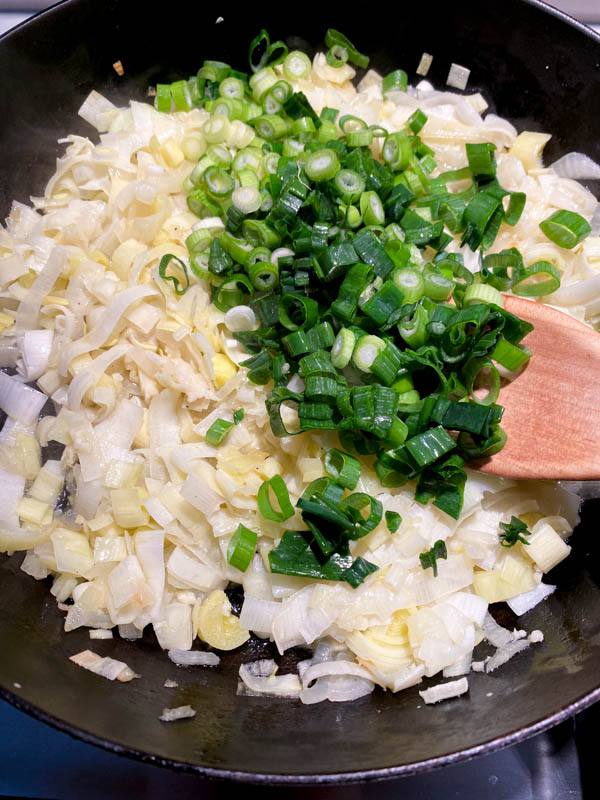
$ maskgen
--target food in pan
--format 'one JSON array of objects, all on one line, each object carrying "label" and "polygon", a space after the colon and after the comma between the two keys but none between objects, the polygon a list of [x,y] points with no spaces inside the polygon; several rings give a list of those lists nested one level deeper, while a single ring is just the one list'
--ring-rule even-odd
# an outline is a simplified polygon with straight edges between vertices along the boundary
[{"label": "food in pan", "polygon": [[[502,291],[544,300],[593,325],[598,321],[600,239],[592,233],[597,201],[576,179],[600,169],[579,153],[544,168],[541,154],[549,135],[517,130],[491,112],[480,93],[439,91],[418,76],[412,86],[401,69],[383,77],[368,69],[355,87],[356,67],[365,70],[369,62],[339,32],[327,32],[328,52],[310,58],[260,34],[251,47],[252,77],[208,60],[195,78],[156,87],[155,101],[118,108],[93,91],[79,113],[99,132],[98,140],[72,135],[43,196],[14,205],[0,237],[1,343],[0,406],[8,415],[0,440],[2,486],[0,549],[26,551],[22,568],[38,580],[53,576],[51,591],[66,614],[65,629],[112,630],[134,640],[150,627],[176,664],[217,664],[199,650],[240,648],[252,635],[273,640],[280,653],[298,645],[314,651],[296,675],[278,675],[270,658],[240,668],[242,692],[298,697],[304,702],[356,699],[379,686],[396,692],[434,675],[461,677],[473,669],[492,669],[543,635],[500,629],[488,613],[489,604],[504,601],[519,615],[554,591],[541,577],[570,553],[566,541],[576,522],[579,497],[563,485],[485,477],[464,465],[503,446],[501,381],[517,378],[531,354],[521,342],[529,326],[502,310]],[[231,582],[244,588],[242,611],[235,614],[226,590]],[[484,638],[499,649],[488,662],[472,655]],[[465,70],[453,65],[449,82],[465,81]],[[425,695],[430,701],[449,695],[443,688]]]}]

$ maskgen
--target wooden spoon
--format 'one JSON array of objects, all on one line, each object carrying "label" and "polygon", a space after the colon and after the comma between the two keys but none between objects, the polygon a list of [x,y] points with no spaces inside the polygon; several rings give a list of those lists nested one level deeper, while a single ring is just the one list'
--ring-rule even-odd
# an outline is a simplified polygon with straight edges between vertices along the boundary
[{"label": "wooden spoon", "polygon": [[501,390],[499,402],[506,408],[501,423],[507,434],[507,443],[500,452],[473,465],[485,473],[513,478],[535,479],[566,479],[583,480],[600,479],[600,334],[562,312],[533,301],[511,296],[504,296],[504,308],[533,324],[535,329],[524,338],[523,343],[532,350],[533,355],[521,374]]}]

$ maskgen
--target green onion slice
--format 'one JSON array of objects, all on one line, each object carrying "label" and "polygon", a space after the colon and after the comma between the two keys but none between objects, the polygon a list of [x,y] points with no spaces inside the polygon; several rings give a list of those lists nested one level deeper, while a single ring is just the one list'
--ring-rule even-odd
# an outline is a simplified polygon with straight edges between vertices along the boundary
[{"label": "green onion slice", "polygon": [[523,269],[518,275],[516,280],[512,286],[512,291],[515,295],[527,297],[537,297],[547,295],[557,290],[560,285],[560,273],[556,267],[550,262],[546,261],[539,261]]},{"label": "green onion slice", "polygon": [[386,511],[385,514],[386,525],[390,533],[395,533],[399,528],[402,522],[402,518],[400,514],[396,512],[392,511]]},{"label": "green onion slice", "polygon": [[407,74],[404,70],[398,69],[383,77],[382,86],[382,92],[384,99],[388,92],[395,90],[406,92],[407,90],[408,79]]},{"label": "green onion slice", "polygon": [[304,330],[313,326],[318,320],[319,307],[317,302],[308,297],[291,294],[285,294],[281,299],[279,306],[279,322],[286,328],[291,331]]},{"label": "green onion slice", "polygon": [[[290,518],[294,515],[294,510],[291,504],[288,491],[283,479],[280,475],[275,475],[270,479],[263,482],[258,492],[258,506],[261,514],[266,519],[277,522],[282,522]],[[278,512],[272,505],[269,492],[272,491],[274,495],[280,510]]]},{"label": "green onion slice", "polygon": [[171,84],[156,84],[155,107],[157,111],[164,112],[170,112],[172,104],[171,89]]},{"label": "green onion slice", "polygon": [[355,197],[360,196],[365,189],[365,179],[358,173],[353,170],[347,169],[340,169],[335,175],[333,182],[334,187],[341,197],[344,202],[349,203]]},{"label": "green onion slice", "polygon": [[539,227],[550,240],[559,246],[566,249],[571,249],[581,242],[591,231],[591,226],[582,216],[574,212],[563,209],[557,211],[545,220],[540,223]]},{"label": "green onion slice", "polygon": [[[383,515],[383,508],[381,502],[375,498],[364,493],[354,493],[345,498],[339,505],[340,511],[348,514],[354,523],[355,526],[352,534],[348,534],[350,538],[360,538],[375,529],[381,520]],[[365,518],[362,512],[367,506],[369,510],[368,516]]]},{"label": "green onion slice", "polygon": [[234,533],[228,545],[227,554],[227,562],[244,573],[251,562],[256,549],[258,538],[257,533],[240,524]]},{"label": "green onion slice", "polygon": [[205,440],[212,445],[220,445],[226,438],[233,427],[233,423],[219,418],[210,426],[205,435]]},{"label": "green onion slice", "polygon": [[331,28],[327,30],[325,37],[325,43],[328,48],[341,47],[345,49],[348,55],[348,60],[352,63],[361,68],[367,69],[370,60],[368,56],[361,54],[356,48],[343,34],[336,30]]},{"label": "green onion slice", "polygon": [[438,573],[437,563],[437,559],[447,559],[447,550],[445,542],[442,540],[437,540],[431,549],[419,555],[420,562],[423,569],[432,568],[434,577],[437,577]]},{"label": "green onion slice", "polygon": [[326,473],[336,480],[340,485],[347,489],[354,490],[358,482],[361,471],[361,466],[359,461],[354,457],[337,449],[331,449],[325,454],[324,466]]},{"label": "green onion slice", "polygon": [[338,333],[334,342],[331,354],[331,360],[333,365],[338,369],[342,369],[348,365],[353,353],[356,338],[354,333],[350,330],[346,328],[342,328]]},{"label": "green onion slice", "polygon": [[254,288],[250,280],[246,275],[239,273],[225,279],[221,285],[217,288],[213,298],[213,303],[220,311],[227,312],[232,308],[239,305],[248,305],[254,294]]},{"label": "green onion slice", "polygon": [[322,149],[310,154],[305,163],[305,171],[307,176],[311,181],[320,182],[326,181],[332,179],[340,169],[340,164],[337,154],[332,149]]},{"label": "green onion slice", "polygon": [[349,55],[347,49],[341,45],[335,45],[329,49],[326,55],[326,64],[335,68],[339,68],[343,66],[347,63]]},{"label": "green onion slice", "polygon": [[310,74],[312,67],[311,59],[304,53],[298,50],[294,50],[287,55],[283,63],[283,69],[285,77],[289,80],[307,79]]},{"label": "green onion slice", "polygon": [[[288,53],[288,48],[283,41],[278,41],[271,43],[269,35],[266,30],[262,29],[256,37],[252,41],[249,48],[248,58],[252,72],[255,73],[268,65],[273,65],[285,59]],[[255,58],[255,52],[264,47],[263,53],[257,58]]]},{"label": "green onion slice", "polygon": [[353,351],[352,360],[355,366],[360,370],[364,372],[371,372],[371,368],[378,355],[385,349],[386,345],[384,340],[374,335],[366,335],[360,338]]},{"label": "green onion slice", "polygon": [[[159,275],[161,279],[171,281],[177,295],[183,295],[188,289],[190,285],[189,277],[185,263],[183,261],[172,254],[165,254],[161,259],[159,263]],[[166,271],[171,261],[176,261],[184,275],[186,283],[183,287],[178,277],[174,275],[167,275]]]}]

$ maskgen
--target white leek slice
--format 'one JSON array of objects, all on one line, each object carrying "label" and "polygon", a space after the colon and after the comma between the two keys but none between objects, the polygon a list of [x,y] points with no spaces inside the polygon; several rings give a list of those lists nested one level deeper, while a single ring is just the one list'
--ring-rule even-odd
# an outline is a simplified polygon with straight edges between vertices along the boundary
[{"label": "white leek slice", "polygon": [[571,549],[554,529],[551,525],[542,521],[532,528],[531,535],[527,538],[528,546],[524,548],[524,552],[530,558],[546,573],[568,556]]},{"label": "white leek slice", "polygon": [[516,615],[520,616],[526,613],[537,605],[556,590],[556,586],[542,583],[539,583],[537,587],[530,591],[509,599],[507,603],[511,609]]},{"label": "white leek slice", "polygon": [[194,718],[196,715],[196,711],[189,705],[172,708],[165,708],[159,718],[162,722],[171,722],[183,719]]},{"label": "white leek slice", "polygon": [[[273,661],[274,668],[272,674],[266,675],[258,675],[253,673],[250,665],[242,664],[239,669],[239,675],[243,685],[250,693],[260,695],[266,694],[281,697],[296,697],[301,691],[302,687],[297,675],[293,674],[280,675],[276,675],[277,668]],[[241,693],[238,686],[238,694]]]},{"label": "white leek slice", "polygon": [[43,394],[21,382],[17,378],[8,376],[0,371],[0,408],[10,417],[20,422],[24,425],[30,425],[36,421],[42,408],[47,401],[47,397]]},{"label": "white leek slice", "polygon": [[529,647],[530,643],[527,639],[521,638],[510,642],[497,649],[496,653],[486,662],[485,668],[486,674],[493,671],[504,664],[516,654]]},{"label": "white leek slice", "polygon": [[423,691],[419,691],[419,694],[427,704],[436,703],[440,701],[460,696],[468,691],[469,687],[467,678],[464,677],[458,680],[437,685]]},{"label": "white leek slice", "polygon": [[232,612],[230,603],[224,591],[220,590],[213,590],[203,602],[198,613],[198,634],[205,642],[216,649],[227,650],[235,649],[247,641],[250,635],[248,630],[244,629],[239,620]]},{"label": "white leek slice", "polygon": [[168,651],[168,657],[174,663],[179,666],[217,666],[220,662],[220,658],[214,652],[185,650],[177,649],[173,648]]},{"label": "white leek slice", "polygon": [[121,682],[127,682],[139,676],[125,663],[108,657],[102,657],[90,650],[86,650],[70,657],[71,661],[84,668],[110,680],[118,680]]}]

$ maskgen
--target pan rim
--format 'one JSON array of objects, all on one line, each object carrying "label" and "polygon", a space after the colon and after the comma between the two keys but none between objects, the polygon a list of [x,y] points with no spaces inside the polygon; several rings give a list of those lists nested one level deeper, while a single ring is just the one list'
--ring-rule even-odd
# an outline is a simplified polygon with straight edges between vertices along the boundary
[{"label": "pan rim", "polygon": [[343,772],[321,773],[263,773],[209,767],[167,758],[99,737],[48,713],[0,685],[0,698],[19,710],[65,734],[114,754],[127,757],[139,762],[199,776],[209,779],[264,785],[306,786],[351,784],[389,780],[432,771],[490,754],[524,741],[553,727],[600,701],[600,686],[559,709],[555,712],[528,725],[470,747],[431,758],[400,765]]}]

